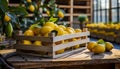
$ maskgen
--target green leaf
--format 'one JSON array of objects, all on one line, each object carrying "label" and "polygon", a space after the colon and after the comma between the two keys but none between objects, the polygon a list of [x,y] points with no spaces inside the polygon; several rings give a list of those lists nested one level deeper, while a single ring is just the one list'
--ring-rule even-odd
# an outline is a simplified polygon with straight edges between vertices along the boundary
[{"label": "green leaf", "polygon": [[8,4],[7,0],[0,0],[0,9],[4,12],[6,12],[8,8]]},{"label": "green leaf", "polygon": [[105,41],[102,39],[100,39],[96,42],[99,44],[105,44]]},{"label": "green leaf", "polygon": [[9,13],[5,13],[11,18],[11,22],[17,23],[17,17],[14,13],[10,12],[7,12]]},{"label": "green leaf", "polygon": [[54,22],[54,23],[59,19],[57,18],[49,17],[51,18],[47,21],[50,22]]},{"label": "green leaf", "polygon": [[24,7],[10,7],[10,9],[9,10],[17,15],[23,16],[28,15],[28,13],[25,9]]}]

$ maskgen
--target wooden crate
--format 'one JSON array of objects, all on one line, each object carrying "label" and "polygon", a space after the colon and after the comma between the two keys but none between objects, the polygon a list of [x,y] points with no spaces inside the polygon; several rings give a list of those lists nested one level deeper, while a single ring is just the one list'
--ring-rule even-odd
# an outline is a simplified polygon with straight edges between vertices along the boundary
[{"label": "wooden crate", "polygon": [[[86,37],[90,35],[89,31],[87,31],[85,32],[72,34],[60,36],[54,36],[54,34],[53,32],[51,36],[51,33],[49,37],[32,36],[28,36],[20,35],[15,37],[15,38],[17,41],[14,47],[15,47],[16,50],[17,48],[17,52],[21,54],[31,55],[36,56],[48,57],[53,58],[57,58],[65,55],[72,54],[79,51],[83,50],[87,47],[82,47],[75,49],[71,48],[74,46],[80,44],[86,44],[89,42],[89,38],[88,37]],[[41,40],[40,41],[45,43],[48,45],[43,46],[29,45],[25,45],[22,43],[20,42],[24,40],[37,41]],[[73,41],[65,43],[60,44],[60,43],[56,45],[55,42],[56,42],[64,40],[69,39],[69,40],[74,38],[78,38],[79,37],[80,39],[75,40],[77,41]],[[57,51],[62,49],[65,49],[65,51],[65,52],[60,54],[56,54],[56,50]],[[68,47],[69,49],[70,50],[66,50]],[[42,53],[44,52],[45,54]]]}]

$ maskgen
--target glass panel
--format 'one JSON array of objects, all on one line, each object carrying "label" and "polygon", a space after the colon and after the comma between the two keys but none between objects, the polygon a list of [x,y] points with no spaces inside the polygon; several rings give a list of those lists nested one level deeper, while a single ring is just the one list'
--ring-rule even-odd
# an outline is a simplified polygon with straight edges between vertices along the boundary
[{"label": "glass panel", "polygon": [[98,9],[100,9],[101,5],[101,0],[97,0]]},{"label": "glass panel", "polygon": [[117,0],[112,0],[112,8],[117,7]]},{"label": "glass panel", "polygon": [[97,0],[94,0],[94,10],[98,9],[97,8]]},{"label": "glass panel", "polygon": [[106,23],[104,22],[106,22],[105,19],[106,19],[105,14],[105,10],[100,11],[102,12],[101,16],[102,14],[102,22]]},{"label": "glass panel", "polygon": [[119,8],[120,6],[120,0],[118,0]]},{"label": "glass panel", "polygon": [[109,9],[109,0],[106,0],[106,9]]},{"label": "glass panel", "polygon": [[112,22],[117,22],[117,9],[112,9]]},{"label": "glass panel", "polygon": [[105,1],[107,0],[101,0],[101,9],[105,9],[106,8],[105,3],[106,5]]},{"label": "glass panel", "polygon": [[100,17],[101,19],[100,12],[99,10],[97,15],[98,17],[98,22],[101,22]]},{"label": "glass panel", "polygon": [[109,10],[106,10],[105,12],[106,18],[106,22],[109,22]]},{"label": "glass panel", "polygon": [[97,16],[96,18],[97,15],[95,10],[94,12],[94,23],[98,22],[97,21]]}]

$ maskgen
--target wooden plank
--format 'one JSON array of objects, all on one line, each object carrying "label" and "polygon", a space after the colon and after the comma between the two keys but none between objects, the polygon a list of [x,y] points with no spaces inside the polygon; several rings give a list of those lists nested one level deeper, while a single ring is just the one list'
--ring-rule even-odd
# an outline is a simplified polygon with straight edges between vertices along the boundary
[{"label": "wooden plank", "polygon": [[15,49],[27,50],[38,51],[39,51],[52,52],[52,46],[37,46],[29,45],[31,46],[27,45],[29,46],[25,45],[27,46],[21,44],[17,44],[15,47]]},{"label": "wooden plank", "polygon": [[120,69],[120,64],[115,63],[117,64],[115,64],[115,69]]},{"label": "wooden plank", "polygon": [[44,37],[40,36],[42,37],[36,36],[30,36],[18,35],[20,36],[16,36],[15,39],[18,40],[27,40],[34,41],[39,40],[47,42],[53,42],[53,37]]},{"label": "wooden plank", "polygon": [[73,6],[73,8],[78,9],[90,9],[92,7],[88,6]]},{"label": "wooden plank", "polygon": [[82,14],[89,16],[91,16],[91,14],[86,14],[82,13],[84,14],[80,13],[74,13],[73,16],[77,16],[81,14],[84,15]]},{"label": "wooden plank", "polygon": [[53,51],[55,51],[67,48],[68,47],[69,47],[80,44],[87,43],[89,42],[89,38],[88,38],[86,39],[85,39],[74,41],[63,44],[57,45],[53,47]]},{"label": "wooden plank", "polygon": [[57,58],[61,57],[64,58],[62,56],[66,57],[71,55],[74,54],[76,53],[74,52],[82,51],[86,49],[86,47],[81,47],[83,48],[80,48],[70,51],[65,52],[61,54],[55,55],[53,55],[53,58]]},{"label": "wooden plank", "polygon": [[71,6],[67,5],[59,5],[59,8],[71,8]]},{"label": "wooden plank", "polygon": [[67,39],[78,37],[91,35],[90,34],[90,32],[88,31],[86,32],[79,33],[66,35],[61,36],[57,36],[53,39],[53,43],[54,42]]},{"label": "wooden plank", "polygon": [[2,55],[12,53],[16,52],[16,49],[6,49],[4,50],[0,50],[0,54]]}]

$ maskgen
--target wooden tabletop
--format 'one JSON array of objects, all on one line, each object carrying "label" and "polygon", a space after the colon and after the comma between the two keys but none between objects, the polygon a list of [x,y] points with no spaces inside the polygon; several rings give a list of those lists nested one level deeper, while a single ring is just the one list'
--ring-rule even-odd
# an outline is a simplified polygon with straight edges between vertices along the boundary
[{"label": "wooden tabletop", "polygon": [[98,55],[93,55],[95,54],[91,52],[86,49],[87,50],[85,50],[81,52],[76,53],[70,56],[67,55],[60,58],[54,59],[43,58],[31,56],[23,55],[25,56],[18,56],[20,55],[14,56],[12,57],[7,60],[15,66],[20,66],[24,67],[22,66],[26,67],[24,66],[28,67],[29,65],[29,67],[33,66],[44,67],[61,66],[65,66],[76,65],[81,65],[94,64],[98,64],[113,63],[120,63],[120,58],[119,60],[120,56],[120,50],[114,49],[112,51],[103,53]]}]

